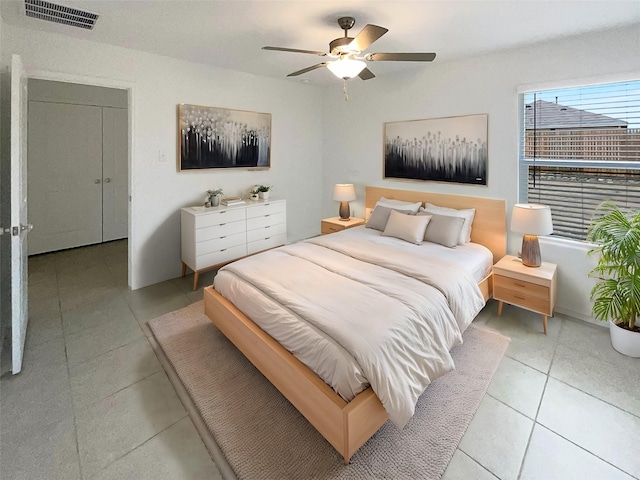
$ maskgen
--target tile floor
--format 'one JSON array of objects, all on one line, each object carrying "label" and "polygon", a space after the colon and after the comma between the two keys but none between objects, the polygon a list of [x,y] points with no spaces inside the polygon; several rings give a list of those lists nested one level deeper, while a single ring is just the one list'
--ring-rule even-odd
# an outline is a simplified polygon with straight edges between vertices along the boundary
[{"label": "tile floor", "polygon": [[[0,477],[10,479],[215,479],[221,476],[149,344],[147,320],[202,299],[202,286],[212,282],[213,273],[201,275],[200,290],[192,292],[192,275],[134,291],[127,288],[127,241],[119,241],[34,257],[29,260],[30,317],[23,372],[16,376],[7,373],[7,362],[3,359],[0,383]],[[640,360],[624,357],[611,349],[607,329],[560,316],[549,320],[549,334],[544,337],[539,316],[505,304],[502,318],[496,317],[496,304],[492,300],[474,322],[509,336],[512,341],[487,393],[445,474],[444,479],[640,479]]]}]

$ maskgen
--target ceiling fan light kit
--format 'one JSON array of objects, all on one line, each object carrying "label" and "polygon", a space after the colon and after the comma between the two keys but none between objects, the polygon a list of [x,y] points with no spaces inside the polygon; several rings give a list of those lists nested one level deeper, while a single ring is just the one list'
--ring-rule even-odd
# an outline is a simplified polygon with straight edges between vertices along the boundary
[{"label": "ceiling fan light kit", "polygon": [[329,43],[329,53],[310,50],[305,50],[281,47],[264,46],[263,50],[270,50],[309,54],[334,58],[336,60],[323,62],[292,73],[287,76],[297,76],[326,66],[336,77],[346,80],[359,76],[363,81],[371,79],[376,76],[368,69],[365,61],[397,61],[430,62],[435,59],[436,53],[371,53],[361,57],[359,55],[389,30],[376,25],[368,24],[353,38],[348,36],[348,31],[355,25],[355,19],[351,17],[339,17],[338,24],[344,31],[344,37],[335,39]]},{"label": "ceiling fan light kit", "polygon": [[327,63],[327,68],[337,77],[341,79],[350,79],[359,75],[361,71],[366,68],[366,63],[360,60],[356,60],[346,57],[341,57],[339,60]]}]

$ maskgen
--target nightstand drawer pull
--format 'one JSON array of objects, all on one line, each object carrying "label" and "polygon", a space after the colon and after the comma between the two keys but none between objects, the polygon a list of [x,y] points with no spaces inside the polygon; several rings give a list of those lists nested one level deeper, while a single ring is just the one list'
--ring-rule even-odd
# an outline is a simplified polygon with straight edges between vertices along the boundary
[{"label": "nightstand drawer pull", "polygon": [[526,285],[521,283],[513,282],[513,285],[516,286],[523,288],[525,288],[528,286]]},{"label": "nightstand drawer pull", "polygon": [[525,297],[524,297],[514,294],[513,297],[521,300],[525,300]]}]

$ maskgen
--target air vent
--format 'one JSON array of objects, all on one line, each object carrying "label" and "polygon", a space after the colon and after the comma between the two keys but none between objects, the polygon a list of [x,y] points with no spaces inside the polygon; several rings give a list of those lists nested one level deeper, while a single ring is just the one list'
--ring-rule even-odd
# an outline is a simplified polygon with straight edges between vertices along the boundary
[{"label": "air vent", "polygon": [[93,29],[99,16],[96,14],[64,6],[41,0],[25,0],[26,15],[31,17],[89,30]]}]

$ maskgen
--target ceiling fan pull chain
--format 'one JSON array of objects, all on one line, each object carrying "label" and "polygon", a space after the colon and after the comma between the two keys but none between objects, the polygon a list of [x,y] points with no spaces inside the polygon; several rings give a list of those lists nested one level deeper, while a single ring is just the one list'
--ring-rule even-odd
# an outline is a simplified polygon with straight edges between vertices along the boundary
[{"label": "ceiling fan pull chain", "polygon": [[343,88],[344,97],[345,101],[348,101],[349,97],[348,99],[347,85],[347,81],[348,80],[344,79],[344,83]]}]

